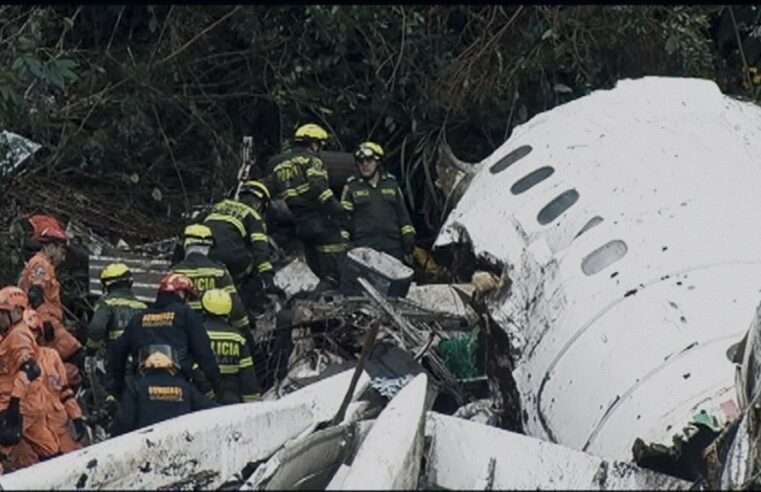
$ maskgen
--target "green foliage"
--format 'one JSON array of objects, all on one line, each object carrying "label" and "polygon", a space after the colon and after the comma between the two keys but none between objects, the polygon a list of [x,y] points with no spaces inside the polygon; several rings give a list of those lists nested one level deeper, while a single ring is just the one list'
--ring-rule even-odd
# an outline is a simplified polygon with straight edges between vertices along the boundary
[{"label": "green foliage", "polygon": [[[400,177],[419,231],[429,241],[446,213],[444,200],[433,184],[438,145],[446,138],[461,159],[478,162],[503,142],[515,127],[538,113],[597,89],[612,87],[619,78],[653,75],[704,77],[716,80],[724,91],[758,99],[760,85],[753,83],[751,68],[761,62],[761,44],[756,51],[760,16],[756,7],[575,5],[547,6],[342,5],[224,6],[137,5],[0,6],[0,126],[44,144],[48,151],[28,180],[25,191],[47,179],[51,184],[45,203],[34,202],[36,195],[20,191],[15,197],[25,210],[59,204],[50,212],[87,218],[99,232],[154,240],[172,234],[180,213],[221,197],[232,186],[237,169],[240,137],[253,133],[260,162],[279,150],[297,126],[313,120],[331,130],[334,149],[349,150],[366,138],[383,143],[392,171]],[[69,200],[78,192],[87,200]]]}]

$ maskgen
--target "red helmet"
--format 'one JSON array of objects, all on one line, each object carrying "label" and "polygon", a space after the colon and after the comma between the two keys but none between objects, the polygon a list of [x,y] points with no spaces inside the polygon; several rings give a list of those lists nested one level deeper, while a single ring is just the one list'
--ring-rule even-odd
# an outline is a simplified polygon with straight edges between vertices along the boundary
[{"label": "red helmet", "polygon": [[22,289],[15,286],[8,286],[0,289],[0,309],[9,311],[17,307],[24,309],[28,309],[28,298]]},{"label": "red helmet", "polygon": [[159,292],[169,292],[186,291],[192,295],[197,295],[197,291],[191,278],[186,275],[172,272],[165,273],[160,282],[159,289],[158,287]]},{"label": "red helmet", "polygon": [[45,215],[33,215],[27,218],[33,229],[32,234],[32,239],[41,243],[45,243],[58,240],[65,242],[68,240],[68,236],[58,220],[53,217]]}]

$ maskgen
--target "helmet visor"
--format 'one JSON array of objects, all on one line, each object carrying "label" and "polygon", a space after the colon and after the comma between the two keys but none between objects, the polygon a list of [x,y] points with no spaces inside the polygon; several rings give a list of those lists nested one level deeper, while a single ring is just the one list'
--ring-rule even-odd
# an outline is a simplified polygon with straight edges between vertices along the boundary
[{"label": "helmet visor", "polygon": [[140,348],[138,354],[138,359],[140,362],[140,367],[145,369],[154,368],[179,368],[179,362],[176,353],[170,345],[164,344],[151,344]]}]

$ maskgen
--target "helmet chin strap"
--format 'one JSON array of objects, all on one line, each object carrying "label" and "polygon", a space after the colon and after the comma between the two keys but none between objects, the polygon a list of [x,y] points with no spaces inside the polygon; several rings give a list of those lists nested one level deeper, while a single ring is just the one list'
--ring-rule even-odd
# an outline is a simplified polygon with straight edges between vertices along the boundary
[{"label": "helmet chin strap", "polygon": [[192,244],[185,247],[186,256],[191,253],[199,253],[205,256],[207,256],[211,247],[209,246],[198,244]]}]

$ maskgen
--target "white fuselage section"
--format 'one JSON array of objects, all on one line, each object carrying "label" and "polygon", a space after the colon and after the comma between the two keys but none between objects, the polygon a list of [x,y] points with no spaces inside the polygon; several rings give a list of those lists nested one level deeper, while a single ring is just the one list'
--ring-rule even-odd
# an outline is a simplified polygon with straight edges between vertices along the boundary
[{"label": "white fuselage section", "polygon": [[599,91],[539,115],[514,130],[509,140],[477,166],[477,173],[439,235],[436,246],[469,239],[475,254],[504,263],[513,287],[490,304],[494,317],[511,335],[521,354],[514,373],[521,393],[526,433],[606,457],[630,460],[634,438],[666,444],[702,408],[722,419],[734,413],[734,369],[724,353],[748,329],[761,293],[761,108],[723,96],[713,81],[652,77],[620,82],[614,90]]}]

